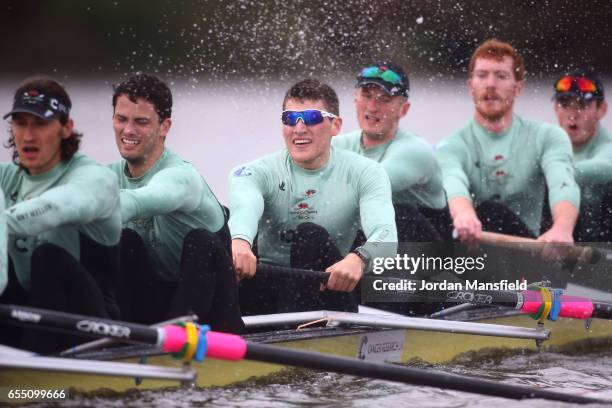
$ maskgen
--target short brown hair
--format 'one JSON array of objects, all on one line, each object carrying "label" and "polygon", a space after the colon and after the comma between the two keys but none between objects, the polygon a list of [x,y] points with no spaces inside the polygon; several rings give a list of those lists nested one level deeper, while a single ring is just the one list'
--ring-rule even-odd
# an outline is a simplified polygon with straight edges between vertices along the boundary
[{"label": "short brown hair", "polygon": [[326,110],[332,114],[339,115],[339,100],[337,95],[333,88],[317,80],[311,79],[305,79],[293,85],[286,93],[283,102],[283,111],[285,108],[286,104],[289,99],[319,101],[323,101]]},{"label": "short brown hair", "polygon": [[470,78],[472,77],[476,61],[478,58],[491,59],[502,61],[505,56],[510,57],[513,62],[513,68],[515,79],[518,81],[522,81],[525,76],[525,69],[523,57],[518,52],[511,44],[495,39],[489,39],[480,45],[474,52],[471,57],[469,62],[468,73]]},{"label": "short brown hair", "polygon": [[126,95],[131,102],[136,103],[139,97],[153,104],[156,112],[158,114],[160,123],[166,119],[171,117],[173,100],[171,92],[166,83],[154,75],[142,73],[137,73],[124,81],[114,86],[114,91],[112,99],[113,111],[116,107],[118,96]]},{"label": "short brown hair", "polygon": [[[69,96],[63,85],[51,78],[46,76],[35,76],[26,79],[19,87],[15,93],[16,96],[29,89],[43,90],[60,96],[71,108],[72,103]],[[66,139],[62,139],[60,144],[61,156],[61,160],[65,161],[69,161],[79,149],[82,134],[73,130],[72,134]],[[10,135],[5,147],[13,149],[12,159],[15,164],[19,164],[18,160],[19,156],[15,144],[15,140],[13,134],[9,131]],[[67,124],[69,117],[66,115],[62,115],[57,118],[63,127]]]}]

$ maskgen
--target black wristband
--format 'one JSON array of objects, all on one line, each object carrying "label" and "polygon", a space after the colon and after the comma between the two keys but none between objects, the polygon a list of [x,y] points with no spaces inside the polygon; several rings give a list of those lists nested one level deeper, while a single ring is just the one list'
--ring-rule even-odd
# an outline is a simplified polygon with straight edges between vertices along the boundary
[{"label": "black wristband", "polygon": [[364,263],[365,267],[368,267],[371,261],[371,256],[361,245],[350,252],[353,253],[357,255],[362,261]]}]

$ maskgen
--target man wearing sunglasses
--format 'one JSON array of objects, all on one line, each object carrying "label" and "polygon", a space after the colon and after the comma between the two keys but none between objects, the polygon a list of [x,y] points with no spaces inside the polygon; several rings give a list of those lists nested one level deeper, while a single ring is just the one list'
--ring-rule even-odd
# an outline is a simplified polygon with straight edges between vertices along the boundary
[{"label": "man wearing sunglasses", "polygon": [[603,84],[599,78],[590,71],[576,71],[562,76],[555,82],[554,89],[555,112],[558,118],[559,124],[566,132],[572,145],[576,171],[575,178],[581,189],[581,210],[574,232],[575,240],[581,242],[603,242],[612,240],[611,230],[612,208],[612,135],[600,125],[600,121],[607,113],[607,102],[605,101]]},{"label": "man wearing sunglasses", "polygon": [[411,107],[408,99],[409,79],[402,67],[390,61],[380,61],[363,69],[357,77],[357,88],[355,98],[355,106],[360,129],[333,138],[332,143],[335,147],[350,150],[380,163],[388,174],[392,188],[399,242],[433,242],[451,238],[450,222],[442,180],[442,174],[433,150],[424,140],[409,132],[399,128],[399,123]]},{"label": "man wearing sunglasses", "polygon": [[238,290],[230,255],[230,244],[225,212],[209,187],[195,168],[165,147],[165,141],[171,127],[172,99],[171,91],[165,83],[153,75],[136,74],[115,86],[112,100],[113,110],[113,126],[117,147],[123,160],[109,165],[119,180],[123,229],[121,239],[121,278],[120,303],[124,320],[150,324],[191,313],[197,314],[201,322],[209,324],[214,330],[236,332],[243,328],[237,296]]},{"label": "man wearing sunglasses", "polygon": [[[326,309],[356,311],[357,303],[352,293],[373,258],[395,256],[397,239],[389,180],[381,165],[351,152],[331,148],[331,138],[340,132],[341,126],[338,97],[332,88],[315,80],[304,80],[293,85],[285,95],[281,120],[285,149],[236,168],[230,173],[230,228],[235,269],[241,282],[240,299],[243,314],[253,314]],[[326,287],[321,287],[319,281],[298,275],[286,279],[268,277],[257,271],[257,259],[252,248],[256,242],[259,259],[264,263],[323,271],[330,273]],[[363,246],[350,251],[360,226],[364,231],[367,241]]]},{"label": "man wearing sunglasses", "polygon": [[[474,119],[440,143],[437,153],[444,174],[444,183],[454,227],[461,241],[471,243],[479,242],[482,230],[536,238],[541,241],[569,243],[573,242],[572,234],[579,208],[580,192],[575,181],[570,143],[561,128],[525,119],[513,113],[514,100],[521,94],[524,83],[524,65],[522,57],[510,44],[495,40],[488,40],[478,47],[470,59],[468,86],[475,105]],[[542,213],[547,191],[553,220],[551,228],[541,232]],[[545,256],[553,255],[553,246],[545,249]]]}]

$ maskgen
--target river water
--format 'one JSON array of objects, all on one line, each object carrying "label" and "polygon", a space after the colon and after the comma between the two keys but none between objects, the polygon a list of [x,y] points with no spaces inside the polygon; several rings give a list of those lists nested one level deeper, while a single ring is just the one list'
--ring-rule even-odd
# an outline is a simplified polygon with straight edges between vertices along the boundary
[{"label": "river water", "polygon": [[[212,83],[204,80],[171,84],[175,100],[172,128],[167,141],[168,146],[198,168],[222,202],[227,202],[227,175],[232,167],[282,147],[280,116],[282,96],[291,83],[264,84],[248,80],[226,84]],[[300,370],[292,371],[255,383],[246,383],[235,387],[206,390],[180,390],[136,393],[118,398],[72,398],[61,405],[74,407],[131,406],[145,407],[236,406],[246,407],[325,406],[352,407],[424,406],[429,407],[488,407],[498,404],[508,407],[551,407],[571,405],[544,401],[513,401],[458,392]],[[517,384],[534,385],[558,391],[612,399],[612,348],[608,347],[574,355],[550,353],[513,355],[429,368]],[[445,81],[437,77],[412,79],[411,109],[400,125],[419,134],[434,145],[442,138],[469,120],[474,109],[464,82]],[[85,133],[81,150],[104,164],[118,159],[111,124],[111,97],[113,80],[63,78],[73,100],[73,115],[77,129]],[[530,118],[556,123],[550,99],[552,85],[548,82],[530,82],[516,104],[516,113]],[[330,80],[339,94],[344,122],[343,129],[349,131],[357,127],[353,104],[353,84],[344,80]],[[8,111],[17,81],[0,80],[0,113]],[[0,161],[9,161],[10,151],[0,148]],[[603,119],[604,126],[612,129],[612,114]],[[7,138],[6,125],[1,138]]]},{"label": "river water", "polygon": [[[407,385],[335,374],[301,370],[288,370],[277,375],[255,381],[249,381],[233,387],[204,390],[180,390],[136,392],[118,397],[92,398],[72,397],[60,405],[36,404],[32,406],[99,407],[223,407],[247,407],[251,408],[284,407],[445,407],[451,408],[468,407],[490,407],[500,404],[507,408],[517,407],[524,408],[528,407],[543,408],[580,406],[575,404],[541,400],[529,400],[517,401],[468,393]],[[461,361],[452,365],[440,366],[428,366],[418,365],[419,368],[432,369],[517,385],[534,386],[545,389],[602,399],[612,400],[612,348],[608,345],[587,352],[558,354],[550,352],[490,355],[483,359]],[[610,406],[602,404],[588,404],[589,407]]]}]

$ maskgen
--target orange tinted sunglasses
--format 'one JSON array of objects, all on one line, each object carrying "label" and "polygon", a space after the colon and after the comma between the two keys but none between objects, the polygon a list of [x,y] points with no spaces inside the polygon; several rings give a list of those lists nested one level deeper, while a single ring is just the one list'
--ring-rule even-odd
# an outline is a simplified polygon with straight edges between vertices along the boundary
[{"label": "orange tinted sunglasses", "polygon": [[576,76],[566,75],[557,81],[555,88],[557,92],[567,92],[571,91],[575,84],[577,90],[583,93],[596,93],[598,89],[594,81],[590,79],[583,76]]}]

